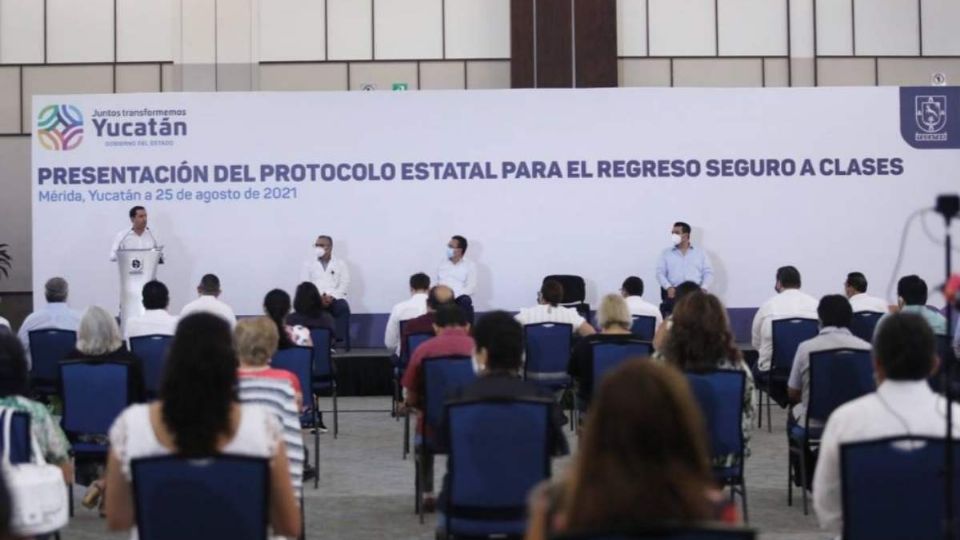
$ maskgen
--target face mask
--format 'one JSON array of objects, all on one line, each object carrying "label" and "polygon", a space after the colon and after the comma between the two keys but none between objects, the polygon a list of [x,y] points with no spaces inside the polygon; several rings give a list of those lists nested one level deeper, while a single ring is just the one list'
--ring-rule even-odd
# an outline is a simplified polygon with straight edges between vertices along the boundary
[{"label": "face mask", "polygon": [[672,245],[678,245],[681,243],[682,239],[681,235],[675,233],[671,233],[671,241]]},{"label": "face mask", "polygon": [[320,258],[324,257],[326,253],[325,249],[322,247],[315,247],[315,252],[317,257]]},{"label": "face mask", "polygon": [[454,248],[448,247],[446,249],[446,257],[451,260],[454,256],[455,252]]}]

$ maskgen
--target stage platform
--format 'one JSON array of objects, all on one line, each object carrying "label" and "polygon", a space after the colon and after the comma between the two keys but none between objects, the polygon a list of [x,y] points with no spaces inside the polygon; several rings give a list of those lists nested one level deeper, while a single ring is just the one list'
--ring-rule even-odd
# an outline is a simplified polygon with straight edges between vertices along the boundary
[{"label": "stage platform", "polygon": [[361,348],[355,347],[349,352],[339,349],[334,353],[333,358],[337,368],[337,377],[338,395],[343,396],[389,396],[392,392],[392,366],[390,360],[391,350],[384,348]]}]

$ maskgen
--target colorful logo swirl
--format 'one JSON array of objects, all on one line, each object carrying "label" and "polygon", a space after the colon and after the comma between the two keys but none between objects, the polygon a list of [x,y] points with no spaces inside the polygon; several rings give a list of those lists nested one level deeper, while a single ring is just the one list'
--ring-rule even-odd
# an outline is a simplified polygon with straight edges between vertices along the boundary
[{"label": "colorful logo swirl", "polygon": [[36,136],[43,147],[49,150],[71,150],[77,148],[83,140],[83,115],[77,107],[70,105],[49,105],[41,110],[38,116]]}]

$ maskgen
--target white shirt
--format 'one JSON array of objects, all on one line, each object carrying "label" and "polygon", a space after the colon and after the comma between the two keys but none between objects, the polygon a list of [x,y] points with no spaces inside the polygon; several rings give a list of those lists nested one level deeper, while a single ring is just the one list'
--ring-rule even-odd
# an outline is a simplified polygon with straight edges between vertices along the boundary
[{"label": "white shirt", "polygon": [[573,333],[586,321],[575,309],[559,306],[552,306],[548,304],[541,304],[536,306],[522,309],[514,318],[523,325],[543,323],[550,322],[571,324]]},{"label": "white shirt", "polygon": [[81,314],[70,308],[66,303],[54,302],[47,305],[31,314],[23,322],[18,332],[18,336],[26,352],[27,366],[31,367],[29,340],[29,332],[38,329],[57,329],[77,331],[81,318]]},{"label": "white shirt", "polygon": [[341,259],[331,256],[326,268],[315,256],[303,263],[300,277],[301,281],[308,281],[314,283],[321,294],[325,294],[336,299],[346,298],[350,280],[349,266]]},{"label": "white shirt", "polygon": [[13,330],[8,320],[2,317],[0,317],[0,326],[5,327],[9,330]]},{"label": "white shirt", "polygon": [[117,251],[120,249],[161,249],[162,245],[148,226],[139,236],[131,227],[118,232],[113,242],[110,253],[110,261],[117,261]]},{"label": "white shirt", "polygon": [[191,313],[198,312],[205,312],[214,314],[219,316],[227,321],[232,329],[236,326],[237,319],[231,307],[217,298],[211,295],[201,295],[196,299],[184,306],[180,314],[180,319]]},{"label": "white shirt", "polygon": [[[809,378],[810,355],[816,352],[842,348],[846,348],[871,351],[871,344],[853,335],[849,329],[832,326],[821,328],[818,336],[805,341],[799,344],[788,380],[787,386],[792,389],[801,391],[802,399],[793,409],[794,417],[801,426],[805,419],[805,411],[809,401],[810,376]],[[811,425],[816,426],[819,422],[815,423],[811,419]]]},{"label": "white shirt", "polygon": [[632,316],[651,316],[655,317],[655,329],[660,326],[663,320],[659,307],[646,301],[640,296],[627,296],[625,301]]},{"label": "white shirt", "polygon": [[[822,528],[840,533],[842,526],[842,501],[840,459],[840,446],[845,443],[904,435],[945,437],[945,400],[930,389],[926,380],[914,381],[899,381],[887,380],[880,385],[877,391],[842,405],[832,413],[825,428],[813,482],[813,505]],[[954,415],[955,423],[960,421],[960,405],[955,404]],[[959,428],[955,424],[954,433]]]},{"label": "white shirt", "polygon": [[798,289],[784,289],[783,291],[770,299],[762,305],[755,315],[752,326],[752,346],[759,351],[758,367],[759,371],[766,371],[770,369],[772,353],[772,321],[781,319],[797,317],[818,319],[817,309],[819,301]]},{"label": "white shirt", "polygon": [[463,295],[472,296],[475,290],[477,281],[476,266],[474,262],[464,257],[456,264],[448,259],[444,260],[440,265],[437,272],[437,284],[449,286],[453,291],[455,298]]},{"label": "white shirt", "polygon": [[385,346],[389,349],[394,349],[396,354],[400,355],[400,344],[401,340],[400,329],[400,322],[424,315],[427,311],[426,301],[428,294],[424,292],[416,292],[408,299],[398,303],[392,307],[385,330],[384,340]]},{"label": "white shirt", "polygon": [[178,321],[178,317],[170,314],[164,309],[151,309],[145,311],[143,315],[132,317],[127,320],[125,328],[125,340],[134,337],[152,335],[174,335]]},{"label": "white shirt", "polygon": [[880,298],[869,295],[865,293],[859,293],[850,297],[849,300],[854,313],[866,311],[868,312],[889,313],[889,306],[887,302]]}]

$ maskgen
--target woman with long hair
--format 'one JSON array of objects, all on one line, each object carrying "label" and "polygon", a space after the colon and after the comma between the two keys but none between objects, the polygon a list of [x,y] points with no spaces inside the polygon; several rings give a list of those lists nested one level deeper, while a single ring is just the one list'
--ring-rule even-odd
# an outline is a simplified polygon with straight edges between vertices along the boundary
[{"label": "woman with long hair", "polygon": [[278,332],[278,348],[282,350],[297,346],[312,346],[309,330],[301,325],[290,325],[287,319],[290,314],[291,306],[290,295],[281,289],[273,289],[267,293],[264,299],[264,312],[276,325]]},{"label": "woman with long hair", "polygon": [[237,361],[229,324],[213,314],[195,313],[180,320],[170,347],[158,401],[131,406],[122,413],[110,430],[111,448],[108,457],[106,510],[109,529],[126,530],[136,527],[130,463],[135,458],[170,454],[192,458],[226,453],[270,458],[269,517],[274,534],[296,538],[300,532],[300,516],[294,496],[281,428],[273,413],[257,405],[239,403],[237,393]]},{"label": "woman with long hair", "polygon": [[323,307],[322,296],[314,283],[306,281],[298,285],[295,292],[293,302],[293,312],[287,316],[287,324],[304,326],[310,329],[325,328],[331,332],[331,337],[335,338],[335,321],[332,315]]}]

